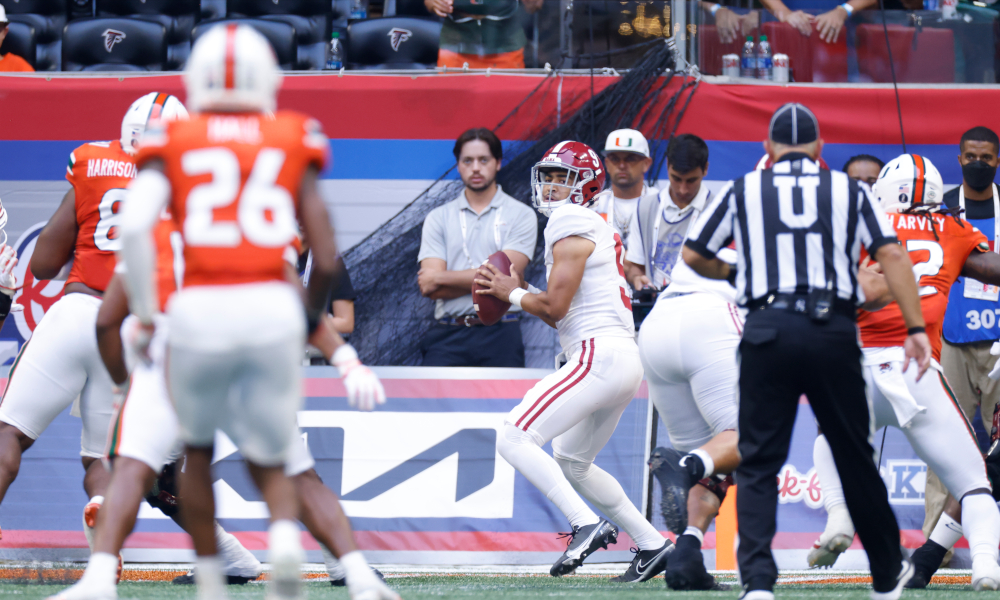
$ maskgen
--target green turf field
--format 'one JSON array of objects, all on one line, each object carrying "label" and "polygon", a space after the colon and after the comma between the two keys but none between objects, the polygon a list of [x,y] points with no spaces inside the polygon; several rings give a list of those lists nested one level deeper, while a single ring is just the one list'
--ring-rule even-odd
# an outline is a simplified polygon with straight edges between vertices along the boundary
[{"label": "green turf field", "polygon": [[[660,598],[666,595],[678,598],[737,598],[737,590],[717,592],[667,592],[662,577],[643,584],[622,585],[610,583],[605,576],[574,576],[558,579],[536,575],[466,575],[460,574],[438,575],[388,575],[389,584],[407,600],[469,599],[490,597],[505,600],[545,600],[555,598],[561,600],[619,600],[625,598],[638,600]],[[787,575],[788,583],[780,584],[775,592],[778,598],[810,599],[815,598],[868,599],[870,587],[862,583],[854,583],[850,577],[837,576],[838,581],[831,581],[813,571],[807,576]],[[178,586],[168,583],[130,582],[119,585],[119,599],[194,599],[196,591],[190,586]],[[952,583],[934,584],[926,590],[907,590],[902,598],[946,600],[976,597],[968,582],[968,571],[944,578]],[[0,583],[0,598],[43,599],[63,589],[62,585],[31,583]],[[346,588],[333,588],[325,582],[311,581],[305,585],[307,598],[334,598],[348,600]],[[233,599],[258,599],[264,596],[264,584],[253,583],[245,586],[229,586],[229,597]],[[719,580],[734,583],[732,575],[721,575]],[[998,593],[987,593],[982,597],[993,597]]]}]

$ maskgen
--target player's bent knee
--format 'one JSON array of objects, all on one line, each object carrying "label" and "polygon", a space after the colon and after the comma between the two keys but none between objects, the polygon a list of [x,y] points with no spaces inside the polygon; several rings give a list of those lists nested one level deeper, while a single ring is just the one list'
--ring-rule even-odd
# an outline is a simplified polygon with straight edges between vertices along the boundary
[{"label": "player's bent knee", "polygon": [[26,450],[32,446],[35,440],[31,435],[23,431],[15,425],[0,421],[0,451],[9,444],[14,443],[18,444],[22,452]]},{"label": "player's bent knee", "polygon": [[553,456],[559,465],[566,478],[571,481],[582,481],[588,478],[593,463],[589,461],[580,461],[557,455]]},{"label": "player's bent knee", "polygon": [[540,446],[532,435],[508,423],[504,427],[502,434],[497,438],[497,450],[500,455],[508,461],[514,452],[520,447],[531,445]]}]

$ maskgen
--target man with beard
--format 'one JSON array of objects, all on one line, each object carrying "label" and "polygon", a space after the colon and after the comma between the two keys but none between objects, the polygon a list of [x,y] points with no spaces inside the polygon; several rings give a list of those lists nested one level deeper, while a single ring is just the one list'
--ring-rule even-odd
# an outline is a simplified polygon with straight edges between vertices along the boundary
[{"label": "man with beard", "polygon": [[503,192],[495,180],[502,163],[502,147],[499,138],[488,128],[474,128],[459,135],[453,150],[464,189],[456,199],[430,212],[424,222],[418,260],[420,264],[418,282],[422,295],[435,300],[434,318],[438,323],[427,335],[422,344],[423,366],[466,366],[525,367],[524,346],[520,329],[520,309],[513,307],[496,325],[486,326],[477,317],[470,292],[476,270],[491,254],[502,250],[510,259],[514,269],[522,273],[533,256],[537,234],[537,218],[529,207]]},{"label": "man with beard", "polygon": [[[944,373],[965,416],[971,422],[979,405],[983,424],[990,424],[1000,396],[1000,384],[987,376],[997,363],[997,357],[991,353],[991,347],[1000,337],[1000,288],[963,276],[956,281],[951,290],[944,320],[941,362]],[[1000,224],[1000,196],[994,180],[999,162],[1000,140],[995,132],[980,125],[967,131],[961,136],[958,159],[962,169],[963,181],[961,185],[944,194],[944,203],[948,208],[965,210],[961,216],[988,237],[991,251],[1000,252],[996,242]],[[942,513],[947,493],[937,475],[928,468],[925,492],[925,517],[923,528],[924,535],[929,537]]]},{"label": "man with beard", "polygon": [[656,194],[659,190],[646,184],[645,177],[652,164],[648,142],[640,131],[630,129],[621,129],[609,133],[603,154],[610,187],[597,195],[593,208],[619,235],[627,251],[630,228],[639,200],[648,194]]}]

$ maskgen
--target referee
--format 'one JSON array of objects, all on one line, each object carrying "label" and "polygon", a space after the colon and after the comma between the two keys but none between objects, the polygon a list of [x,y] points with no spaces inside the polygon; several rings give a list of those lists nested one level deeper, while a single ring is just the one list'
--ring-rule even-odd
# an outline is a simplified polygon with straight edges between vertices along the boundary
[{"label": "referee", "polygon": [[[874,599],[896,599],[914,570],[901,554],[898,525],[873,458],[872,429],[855,323],[856,306],[865,301],[858,279],[860,245],[879,262],[888,285],[900,307],[910,334],[905,344],[906,364],[915,359],[921,376],[930,363],[931,348],[926,334],[911,264],[879,206],[858,183],[842,172],[822,170],[817,161],[822,148],[818,122],[810,110],[801,104],[785,104],[773,114],[765,147],[775,166],[748,174],[723,189],[692,225],[683,253],[686,263],[705,277],[734,280],[741,304],[750,310],[741,342],[739,440],[742,463],[736,472],[739,543],[737,554],[745,600],[770,600],[778,572],[770,549],[776,528],[777,491],[775,480],[788,452],[799,397],[805,393],[823,432],[827,434],[844,486],[845,498],[871,566]],[[715,254],[735,239],[739,259],[735,268],[717,259]]]}]

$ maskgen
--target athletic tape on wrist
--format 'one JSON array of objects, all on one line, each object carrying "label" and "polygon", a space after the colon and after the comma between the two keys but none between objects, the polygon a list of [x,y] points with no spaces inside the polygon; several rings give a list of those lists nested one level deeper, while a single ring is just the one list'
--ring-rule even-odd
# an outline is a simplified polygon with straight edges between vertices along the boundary
[{"label": "athletic tape on wrist", "polygon": [[509,302],[514,306],[520,309],[521,308],[521,299],[530,292],[522,288],[518,288],[509,293]]}]

